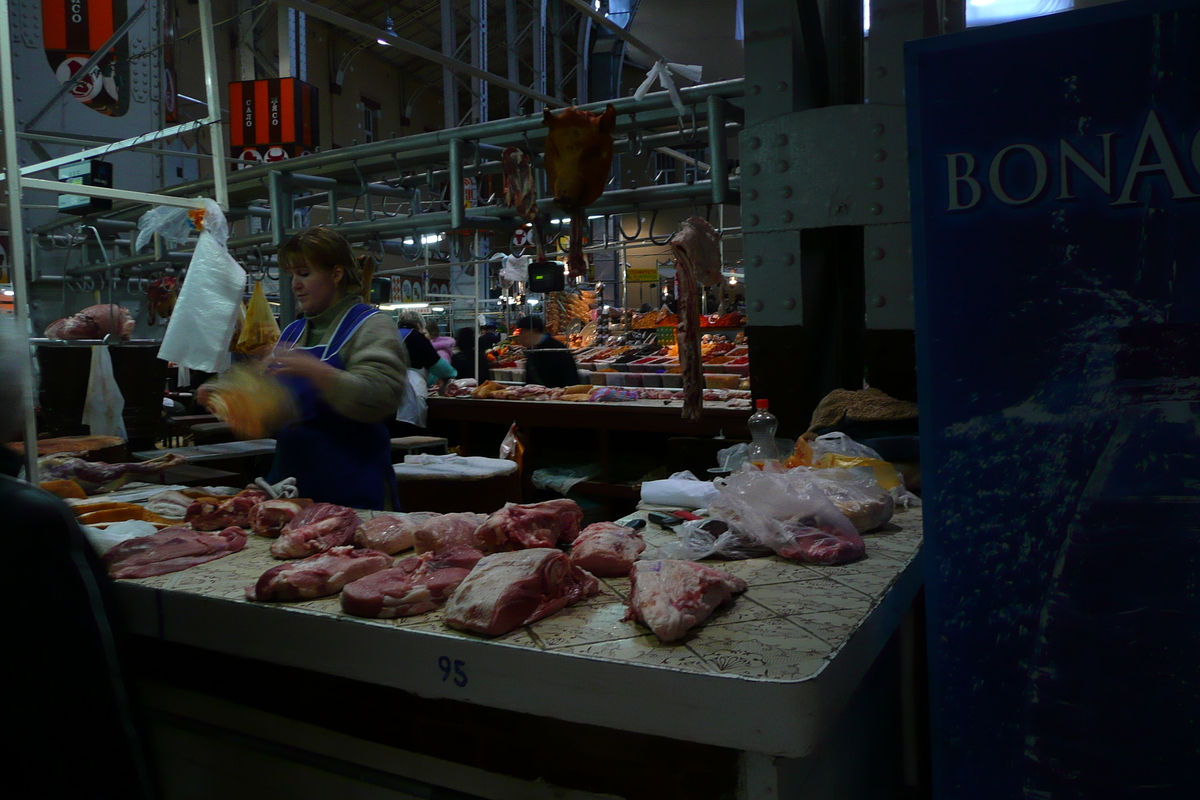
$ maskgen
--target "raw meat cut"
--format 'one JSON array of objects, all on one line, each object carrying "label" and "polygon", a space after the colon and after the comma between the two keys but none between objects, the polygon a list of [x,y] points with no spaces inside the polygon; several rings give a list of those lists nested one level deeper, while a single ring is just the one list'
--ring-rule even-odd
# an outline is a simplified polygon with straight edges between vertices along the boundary
[{"label": "raw meat cut", "polygon": [[195,499],[177,490],[167,490],[151,496],[143,505],[149,511],[164,517],[184,519],[188,508],[192,505]]},{"label": "raw meat cut", "polygon": [[141,578],[171,573],[221,558],[244,549],[248,535],[238,527],[229,527],[219,533],[202,533],[183,527],[170,527],[151,535],[126,540],[115,545],[101,557],[112,578]]},{"label": "raw meat cut", "polygon": [[251,528],[251,513],[255,506],[270,498],[267,494],[256,489],[248,489],[217,504],[213,503],[211,498],[205,498],[195,501],[187,510],[185,520],[193,529],[206,531],[217,530],[232,526]]},{"label": "raw meat cut", "polygon": [[719,283],[721,279],[721,264],[717,243],[718,235],[705,219],[698,217],[692,217],[682,222],[671,243],[675,258],[679,291],[679,317],[677,339],[684,393],[683,420],[696,421],[701,417],[705,384],[701,362],[699,284]]},{"label": "raw meat cut", "polygon": [[356,532],[362,523],[354,509],[331,504],[319,503],[308,506],[285,525],[279,538],[273,542],[270,549],[273,556],[279,559],[302,558],[352,543]]},{"label": "raw meat cut", "polygon": [[255,584],[245,588],[246,599],[261,601],[283,601],[312,599],[334,594],[350,583],[391,566],[393,558],[386,554],[371,550],[356,549],[351,546],[339,546],[301,560],[279,565],[264,572]]},{"label": "raw meat cut", "polygon": [[641,534],[632,529],[609,522],[600,522],[587,526],[574,541],[570,554],[571,563],[599,577],[627,577],[639,554],[647,548]]},{"label": "raw meat cut", "polygon": [[781,543],[774,543],[775,552],[781,557],[800,562],[830,565],[847,563],[861,558],[866,555],[865,543],[856,532],[812,527],[806,525],[785,523],[780,533]]},{"label": "raw meat cut", "polygon": [[391,554],[395,554],[413,547],[415,531],[425,523],[442,515],[431,512],[418,512],[407,514],[383,514],[363,523],[356,533],[354,540],[358,546],[377,550]]},{"label": "raw meat cut", "polygon": [[166,320],[170,317],[178,298],[180,288],[179,281],[173,276],[163,276],[151,282],[147,290],[148,323],[152,325],[156,323],[156,315]]},{"label": "raw meat cut", "polygon": [[56,454],[38,458],[39,475],[41,481],[64,480],[73,480],[90,494],[102,489],[112,491],[124,484],[135,474],[156,474],[185,463],[186,459],[178,454],[173,453],[142,462],[124,463],[111,463],[88,461],[69,454]]},{"label": "raw meat cut", "polygon": [[572,107],[556,115],[544,110],[543,124],[551,129],[546,139],[545,164],[549,184],[556,205],[570,215],[570,242],[566,262],[571,277],[581,277],[586,274],[587,264],[583,254],[583,230],[587,207],[602,195],[609,178],[614,147],[612,134],[615,129],[617,112],[610,103],[602,114],[595,114]]},{"label": "raw meat cut", "polygon": [[101,304],[85,308],[70,317],[57,320],[49,325],[44,332],[44,337],[58,339],[103,339],[107,334],[112,334],[123,340],[130,340],[135,326],[135,321],[128,310],[115,304]]},{"label": "raw meat cut", "polygon": [[445,622],[452,627],[493,636],[501,635],[523,625],[530,624],[582,599],[600,593],[599,581],[587,572],[572,565],[564,552],[549,548],[536,548],[527,550],[489,555],[480,561],[450,598],[445,607]]},{"label": "raw meat cut", "polygon": [[545,547],[553,547],[560,542],[573,542],[579,532],[583,518],[583,511],[575,501],[566,498],[525,505],[509,503],[503,508],[489,516],[475,533],[487,552]]},{"label": "raw meat cut", "polygon": [[261,536],[269,538],[277,538],[281,534],[284,527],[311,502],[307,500],[283,499],[268,499],[257,504],[250,510],[250,525],[255,534]]},{"label": "raw meat cut", "polygon": [[483,542],[477,536],[477,530],[488,519],[485,515],[469,513],[452,513],[454,514],[435,515],[425,521],[414,530],[414,545],[417,553],[440,552],[460,547],[465,547],[484,550]]},{"label": "raw meat cut", "polygon": [[440,607],[467,576],[483,555],[480,551],[470,548],[456,548],[440,553],[429,553],[404,559],[391,568],[380,571],[347,585],[341,597],[342,610],[356,616],[374,618],[393,618],[426,613]]},{"label": "raw meat cut", "polygon": [[745,581],[725,572],[688,561],[658,560],[637,562],[631,573],[631,593],[626,620],[636,620],[648,626],[661,641],[668,642],[679,639],[691,628],[706,620],[718,606],[732,601],[734,594],[744,592],[747,588]]}]

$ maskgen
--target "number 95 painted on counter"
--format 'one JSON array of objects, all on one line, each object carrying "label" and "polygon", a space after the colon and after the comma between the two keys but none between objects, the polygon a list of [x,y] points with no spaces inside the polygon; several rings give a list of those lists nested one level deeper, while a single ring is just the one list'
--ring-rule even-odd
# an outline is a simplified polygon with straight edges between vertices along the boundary
[{"label": "number 95 painted on counter", "polygon": [[468,679],[464,669],[465,665],[465,661],[461,660],[452,660],[444,655],[438,658],[438,665],[443,674],[443,681],[452,680],[455,685],[461,688],[467,685]]}]

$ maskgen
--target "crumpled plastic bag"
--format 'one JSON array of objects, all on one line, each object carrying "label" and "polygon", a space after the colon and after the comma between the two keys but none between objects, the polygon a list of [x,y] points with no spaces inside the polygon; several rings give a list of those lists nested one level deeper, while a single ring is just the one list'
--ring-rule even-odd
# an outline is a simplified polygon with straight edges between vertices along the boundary
[{"label": "crumpled plastic bag", "polygon": [[772,552],[771,548],[755,540],[752,536],[732,527],[723,520],[711,518],[686,522],[674,527],[676,540],[663,545],[655,554],[655,558],[698,561],[715,555],[730,560],[740,560],[768,555]]},{"label": "crumpled plastic bag", "polygon": [[116,381],[113,371],[111,355],[107,346],[92,346],[91,351],[91,364],[82,420],[83,424],[89,425],[91,435],[110,435],[128,441],[127,431],[123,418],[125,402]]},{"label": "crumpled plastic bag", "polygon": [[837,468],[870,473],[882,488],[892,495],[894,502],[905,507],[915,507],[920,505],[920,499],[906,489],[903,478],[891,463],[886,461],[873,449],[854,440],[844,433],[835,431],[818,437],[810,442],[802,438],[796,442],[795,450],[783,463],[788,467],[811,467],[819,469]]},{"label": "crumpled plastic bag", "polygon": [[719,495],[709,505],[710,515],[727,523],[741,538],[740,547],[730,552],[718,549],[716,554],[732,558],[745,558],[746,542],[766,548],[785,558],[810,563],[837,564],[855,560],[865,555],[865,545],[854,526],[809,474],[800,470],[770,471],[749,469],[718,481]]},{"label": "crumpled plastic bag", "polygon": [[[741,470],[748,461],[749,453],[749,443],[742,442],[718,451],[717,456],[718,467],[729,472],[736,472]],[[792,449],[793,441],[777,436],[775,440],[779,454],[786,454]]]},{"label": "crumpled plastic bag", "polygon": [[255,286],[246,308],[239,335],[234,345],[234,351],[245,354],[259,353],[272,349],[280,339],[281,330],[272,312],[260,280]]},{"label": "crumpled plastic bag", "polygon": [[601,469],[599,464],[587,464],[573,467],[542,468],[536,470],[532,473],[531,480],[534,487],[540,489],[548,489],[556,491],[565,496],[579,483],[589,480],[599,474]]},{"label": "crumpled plastic bag", "polygon": [[230,426],[236,438],[246,440],[267,438],[300,415],[294,397],[279,380],[264,372],[262,365],[247,363],[233,366],[210,383],[211,397],[208,406],[214,415]]},{"label": "crumpled plastic bag", "polygon": [[138,232],[134,247],[135,252],[140,251],[152,238],[154,233],[158,233],[166,247],[178,246],[188,240],[192,232],[198,229],[196,225],[197,210],[173,206],[157,206],[141,216],[137,224]]},{"label": "crumpled plastic bag", "polygon": [[796,470],[807,474],[821,490],[852,523],[859,534],[881,527],[888,522],[894,513],[895,499],[876,479],[872,470],[868,468],[802,468]]},{"label": "crumpled plastic bag", "polygon": [[702,481],[689,470],[671,475],[669,479],[643,482],[641,486],[641,499],[643,503],[658,505],[666,505],[678,508],[704,508],[718,495],[718,489],[712,482]]},{"label": "crumpled plastic bag", "polygon": [[514,461],[518,466],[518,470],[523,472],[524,458],[526,446],[523,436],[520,432],[515,422],[510,425],[509,430],[502,442],[499,451],[499,458]]},{"label": "crumpled plastic bag", "polygon": [[229,364],[229,346],[242,309],[241,299],[247,274],[227,252],[228,226],[220,207],[213,201],[206,199],[200,237],[195,249],[173,313],[159,350],[159,358],[202,371],[215,373],[223,371]]}]

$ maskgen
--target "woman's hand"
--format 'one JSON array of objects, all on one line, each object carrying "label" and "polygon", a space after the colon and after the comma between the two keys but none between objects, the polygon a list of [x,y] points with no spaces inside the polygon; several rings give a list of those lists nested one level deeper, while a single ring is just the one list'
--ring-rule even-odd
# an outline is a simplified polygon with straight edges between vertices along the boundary
[{"label": "woman's hand", "polygon": [[277,352],[270,363],[277,368],[279,374],[300,376],[309,378],[320,391],[324,391],[331,387],[339,370],[304,350],[298,349]]}]

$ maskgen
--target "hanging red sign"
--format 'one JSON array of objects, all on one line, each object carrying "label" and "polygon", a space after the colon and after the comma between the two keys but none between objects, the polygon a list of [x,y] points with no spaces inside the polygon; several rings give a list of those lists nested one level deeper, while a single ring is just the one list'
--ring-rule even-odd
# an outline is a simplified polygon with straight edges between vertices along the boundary
[{"label": "hanging red sign", "polygon": [[298,151],[315,147],[319,136],[317,88],[294,78],[280,78],[230,83],[229,88],[230,112],[230,141],[234,157],[239,157],[243,148],[280,145],[289,153],[286,157],[298,155]]},{"label": "hanging red sign", "polygon": [[[126,3],[113,0],[41,0],[43,42],[49,65],[59,80],[64,83],[76,77],[80,70],[127,19]],[[79,102],[107,116],[123,116],[128,108],[129,68],[127,38],[123,38],[74,85],[70,93]]]}]

